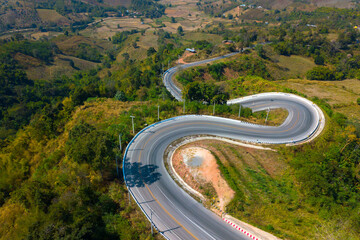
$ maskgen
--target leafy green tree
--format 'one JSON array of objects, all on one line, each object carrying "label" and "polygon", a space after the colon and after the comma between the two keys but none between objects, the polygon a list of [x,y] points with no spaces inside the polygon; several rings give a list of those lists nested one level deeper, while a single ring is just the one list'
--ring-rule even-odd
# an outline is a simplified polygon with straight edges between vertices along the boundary
[{"label": "leafy green tree", "polygon": [[115,155],[113,151],[114,146],[115,143],[110,135],[104,132],[96,130],[94,127],[86,123],[82,123],[73,127],[69,134],[69,138],[66,144],[66,154],[76,162],[81,163],[87,163],[91,165],[94,169],[103,171],[115,159]]},{"label": "leafy green tree", "polygon": [[262,45],[256,45],[255,50],[257,52],[258,56],[264,59],[268,58],[267,57],[265,51],[266,50],[264,50]]},{"label": "leafy green tree", "polygon": [[71,95],[72,103],[73,101],[74,106],[82,105],[85,100],[89,97],[89,95],[83,88],[79,87],[75,89]]},{"label": "leafy green tree", "polygon": [[357,104],[360,105],[360,98],[357,98]]},{"label": "leafy green tree", "polygon": [[115,97],[114,98],[119,101],[126,101],[127,99],[124,92],[122,91],[117,91]]},{"label": "leafy green tree", "polygon": [[220,81],[223,75],[224,71],[224,70],[226,66],[224,63],[217,63],[213,64],[208,67],[210,75],[215,79],[215,80]]},{"label": "leafy green tree", "polygon": [[177,33],[182,36],[184,31],[183,30],[182,26],[179,26],[177,29]]},{"label": "leafy green tree", "polygon": [[219,104],[224,104],[229,98],[229,94],[224,91],[220,87],[213,84],[209,84],[196,82],[191,82],[185,86],[183,94],[184,98],[193,101],[207,102],[209,104],[215,101]]},{"label": "leafy green tree", "polygon": [[323,56],[319,55],[317,55],[314,60],[315,64],[318,65],[324,65],[325,60]]},{"label": "leafy green tree", "polygon": [[75,68],[75,65],[73,60],[71,60],[70,59],[69,64],[72,68]]},{"label": "leafy green tree", "polygon": [[307,79],[314,80],[336,80],[335,76],[333,71],[326,67],[322,67],[318,66],[320,67],[315,67],[307,72],[306,75]]},{"label": "leafy green tree", "polygon": [[152,47],[150,47],[147,51],[147,56],[150,56],[154,54],[155,52],[156,54],[156,50]]},{"label": "leafy green tree", "polygon": [[122,55],[127,62],[130,58],[130,55],[127,53],[123,53]]},{"label": "leafy green tree", "polygon": [[275,45],[274,46],[275,51],[279,54],[282,55],[286,56],[290,56],[293,52],[293,48],[294,49],[289,43],[285,42],[280,42]]}]

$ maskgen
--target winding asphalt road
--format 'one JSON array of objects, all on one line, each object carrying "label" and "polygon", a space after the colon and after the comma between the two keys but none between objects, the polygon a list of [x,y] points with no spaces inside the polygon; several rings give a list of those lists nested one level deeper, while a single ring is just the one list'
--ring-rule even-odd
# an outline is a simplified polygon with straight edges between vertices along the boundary
[{"label": "winding asphalt road", "polygon": [[[123,172],[126,184],[132,196],[147,217],[164,237],[168,239],[223,239],[227,240],[236,239],[250,239],[226,223],[219,217],[204,207],[190,196],[175,183],[167,171],[164,164],[164,156],[166,148],[174,141],[184,136],[205,134],[235,139],[250,142],[280,144],[299,142],[309,139],[319,127],[322,114],[321,110],[310,101],[292,94],[278,93],[265,93],[229,101],[228,104],[236,104],[240,103],[245,107],[249,107],[256,111],[272,108],[286,108],[290,114],[281,126],[275,127],[257,125],[218,117],[194,115],[181,116],[165,120],[154,124],[140,131],[127,146],[123,162]],[[170,78],[178,68],[171,68],[164,74],[164,83],[175,98],[181,101],[181,91],[175,87]],[[219,59],[217,58],[186,65],[182,67],[189,67]]]}]

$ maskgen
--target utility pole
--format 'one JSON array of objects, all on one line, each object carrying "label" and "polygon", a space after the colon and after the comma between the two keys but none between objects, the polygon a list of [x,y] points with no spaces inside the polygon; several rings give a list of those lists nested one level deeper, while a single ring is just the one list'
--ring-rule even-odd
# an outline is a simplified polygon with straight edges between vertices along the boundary
[{"label": "utility pole", "polygon": [[130,116],[132,119],[132,124],[133,134],[135,134],[134,125],[134,120],[135,116]]},{"label": "utility pole", "polygon": [[130,190],[128,188],[128,194],[129,202],[129,206],[131,206],[131,199],[130,194]]},{"label": "utility pole", "polygon": [[150,208],[151,214],[150,218],[151,228],[151,233],[153,236],[153,228],[152,215],[152,211]]},{"label": "utility pole", "polygon": [[119,175],[118,162],[118,155],[116,155],[116,165],[117,175],[119,179]]},{"label": "utility pole", "polygon": [[213,111],[213,115],[215,115],[215,102],[214,100]]},{"label": "utility pole", "polygon": [[185,105],[186,99],[184,99],[183,104],[184,102],[183,107],[183,112],[185,115]]},{"label": "utility pole", "polygon": [[241,113],[241,109],[242,105],[240,103],[239,105],[239,112],[238,116],[240,119]]},{"label": "utility pole", "polygon": [[[118,161],[118,157],[116,154],[116,165],[117,175],[119,179],[119,174]],[[120,153],[122,151],[121,136],[122,135],[120,132],[119,137],[119,143]]]},{"label": "utility pole", "polygon": [[265,125],[267,122],[268,117],[270,110],[270,108],[268,108],[267,115],[265,121]]},{"label": "utility pole", "polygon": [[120,133],[119,136],[119,145],[120,153],[122,150],[122,144],[121,139],[122,133]]},{"label": "utility pole", "polygon": [[158,122],[159,120],[159,108],[160,106],[158,104]]}]

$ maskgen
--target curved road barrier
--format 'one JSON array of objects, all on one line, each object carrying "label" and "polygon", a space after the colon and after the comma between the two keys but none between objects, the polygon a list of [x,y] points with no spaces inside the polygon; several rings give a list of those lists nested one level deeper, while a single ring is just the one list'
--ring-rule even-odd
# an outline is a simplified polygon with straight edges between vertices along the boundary
[{"label": "curved road barrier", "polygon": [[[179,138],[192,135],[211,135],[254,143],[282,144],[303,142],[312,138],[316,132],[321,130],[324,119],[323,114],[319,108],[309,100],[292,94],[282,93],[264,93],[228,101],[228,104],[239,104],[257,111],[273,108],[284,108],[289,112],[288,117],[280,126],[267,126],[252,124],[240,121],[218,117],[201,115],[188,115],[171,118],[151,125],[141,130],[131,141],[125,150],[123,162],[123,173],[126,185],[130,193],[143,212],[156,229],[167,239],[223,239],[227,240],[236,239],[251,239],[230,225],[215,214],[196,201],[177,185],[166,170],[163,159],[167,146]],[[171,77],[178,68],[171,68],[164,75],[164,84],[177,100],[181,100],[181,91],[173,84]],[[183,68],[194,66],[219,59],[219,58],[184,65]]]}]

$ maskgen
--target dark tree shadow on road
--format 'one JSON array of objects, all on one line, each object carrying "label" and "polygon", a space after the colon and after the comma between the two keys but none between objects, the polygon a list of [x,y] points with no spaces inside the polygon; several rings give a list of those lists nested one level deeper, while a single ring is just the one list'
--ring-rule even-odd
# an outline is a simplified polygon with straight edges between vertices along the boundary
[{"label": "dark tree shadow on road", "polygon": [[156,171],[158,168],[158,166],[151,164],[146,165],[142,165],[141,163],[136,162],[134,163],[127,163],[125,164],[125,168],[126,184],[130,187],[144,187],[146,183],[147,184],[149,185],[159,180],[161,175],[160,173]]}]

